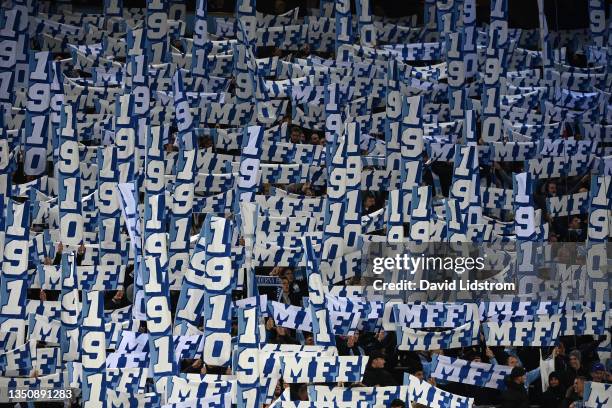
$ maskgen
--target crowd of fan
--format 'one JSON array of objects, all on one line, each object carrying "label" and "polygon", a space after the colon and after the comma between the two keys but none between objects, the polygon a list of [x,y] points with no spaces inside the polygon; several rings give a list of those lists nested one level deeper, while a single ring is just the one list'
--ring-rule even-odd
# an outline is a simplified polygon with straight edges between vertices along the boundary
[{"label": "crowd of fan", "polygon": [[[542,392],[539,363],[539,349],[530,347],[515,349],[493,348],[488,347],[456,350],[437,350],[426,352],[398,352],[394,333],[381,331],[376,333],[365,332],[337,338],[338,351],[340,355],[368,355],[370,359],[362,383],[344,385],[349,386],[388,386],[404,384],[403,375],[409,373],[440,388],[456,394],[475,398],[475,405],[500,405],[505,408],[518,408],[537,405],[547,408],[579,408],[583,394],[585,381],[612,382],[612,360],[601,362],[597,354],[597,345],[604,339],[588,336],[564,338],[554,350],[545,350],[550,354],[554,353],[555,371],[549,375],[547,390]],[[534,195],[535,209],[541,209],[549,226],[549,242],[580,242],[586,239],[586,220],[584,215],[554,218],[549,215],[546,203],[547,198],[555,197],[588,191],[590,187],[590,174],[548,180],[539,185]],[[438,353],[473,361],[507,365],[513,367],[511,375],[506,379],[507,386],[505,391],[437,380],[431,376],[431,355]],[[308,297],[307,287],[303,275],[296,279],[295,275],[304,271],[289,268],[275,267],[268,274],[279,278],[278,301],[282,303],[301,306],[303,297]],[[512,190],[512,174],[524,171],[522,162],[494,162],[489,165],[479,166],[483,184]],[[272,318],[266,320],[267,343],[314,345],[312,334],[298,332],[275,325]],[[423,178],[426,183],[433,186],[434,176],[440,180],[438,194],[447,197],[452,181],[452,163],[426,161]],[[363,191],[362,216],[382,209],[389,193],[383,191]],[[291,142],[325,146],[325,138],[317,132],[292,126],[290,133]],[[319,196],[325,192],[308,183],[284,186],[290,192],[305,196]],[[291,385],[291,399],[296,400],[308,400],[306,384]],[[489,211],[493,217],[506,221],[513,220],[513,212],[494,209]],[[557,260],[570,264],[571,255],[568,248],[560,247],[557,251]],[[396,400],[390,402],[389,407],[398,408],[406,406],[404,401]],[[288,385],[280,381],[276,389],[276,398]],[[383,135],[374,135],[382,140]]]},{"label": "crowd of fan", "polygon": [[[357,332],[348,336],[337,336],[336,341],[339,355],[361,355],[370,357],[362,382],[344,386],[393,386],[403,384],[404,373],[409,373],[440,388],[456,394],[475,398],[475,405],[500,405],[505,408],[513,408],[539,405],[545,408],[579,408],[583,395],[585,381],[612,382],[612,358],[602,362],[596,350],[605,337],[581,336],[560,338],[559,345],[553,349],[542,349],[543,354],[554,358],[555,371],[548,376],[548,387],[543,393],[540,369],[540,349],[533,347],[510,348],[496,347],[476,347],[472,348],[418,352],[398,351],[395,333],[382,331],[376,332]],[[433,354],[442,354],[470,361],[512,366],[512,373],[506,380],[507,386],[505,390],[497,390],[435,379],[431,375],[431,358]],[[282,303],[301,306],[303,297],[307,297],[307,286],[302,274],[297,280],[294,274],[302,271],[289,268],[276,267],[268,274],[281,280],[278,301]],[[312,334],[276,326],[272,317],[266,320],[266,343],[314,345]],[[306,385],[291,385],[292,400],[307,400]],[[281,381],[277,390],[277,397],[288,385]],[[392,407],[401,407],[402,401],[394,401]]]},{"label": "crowd of fan", "polygon": [[[585,336],[578,338],[562,338],[559,344],[551,353],[554,360],[555,371],[549,374],[547,389],[542,393],[539,353],[538,349],[530,347],[515,348],[489,347],[417,352],[401,352],[397,350],[395,333],[382,331],[376,333],[356,331],[353,335],[336,337],[339,356],[369,356],[369,361],[361,383],[341,384],[347,387],[378,386],[395,386],[403,384],[403,376],[408,373],[437,387],[455,394],[473,398],[475,405],[499,405],[503,408],[524,408],[535,405],[544,408],[581,408],[585,381],[612,383],[612,360],[601,362],[595,349],[602,339]],[[431,376],[431,357],[435,354],[443,354],[476,362],[507,365],[512,367],[511,374],[505,379],[506,385],[504,391],[436,379]],[[275,326],[272,320],[268,319],[266,325],[268,335],[267,342],[277,344],[300,344],[294,331]],[[279,397],[284,388],[289,387],[293,400],[308,400],[306,384],[288,385],[281,380],[276,389],[275,398]],[[296,333],[306,345],[314,345],[311,333]],[[406,406],[404,401],[394,400],[388,406],[395,408]]]},{"label": "crowd of fan", "polygon": [[[605,382],[612,380],[612,365],[609,360],[607,366],[600,362],[595,349],[600,340],[587,337],[578,339],[564,339],[555,350],[555,372],[548,377],[549,388],[542,394],[538,358],[530,348],[511,350],[472,349],[421,352],[397,352],[395,334],[382,331],[377,333],[358,333],[337,339],[339,355],[369,355],[370,359],[362,383],[349,385],[382,386],[403,384],[403,374],[408,372],[441,388],[460,395],[474,397],[477,405],[500,404],[504,407],[518,408],[539,403],[544,408],[578,408],[586,380]],[[430,362],[433,353],[443,353],[473,361],[482,361],[496,364],[500,361],[515,368],[507,380],[507,388],[501,391],[437,380],[431,377]],[[550,227],[549,242],[567,242],[584,241],[586,237],[586,224],[583,216],[551,218],[547,213],[546,198],[588,191],[590,175],[548,181],[540,185],[534,197],[536,208],[541,208]],[[282,303],[302,306],[302,297],[307,297],[308,293],[302,270],[276,267],[268,275],[278,277],[278,288],[271,293]],[[523,171],[520,163],[494,163],[490,166],[481,166],[482,181],[501,188],[512,188],[512,173]],[[314,344],[312,335],[276,326],[270,317],[266,322],[266,342],[281,344]],[[452,179],[452,163],[426,162],[423,181],[432,186],[434,174],[440,181],[438,194],[447,196]],[[129,265],[123,289],[106,292],[105,309],[112,310],[130,305],[133,298],[133,265]],[[292,126],[289,135],[291,142],[325,146],[325,137],[317,132]],[[384,207],[388,192],[363,191],[362,215],[370,214]],[[200,359],[182,362],[182,371],[223,374],[230,372],[224,367],[207,367]],[[281,186],[291,193],[313,197],[325,194],[325,188],[306,183]],[[29,299],[58,300],[60,291],[29,289]],[[307,400],[306,384],[291,387],[292,399]],[[45,264],[60,265],[63,248],[60,242],[55,251],[55,257],[45,259]],[[204,220],[203,214],[193,214],[192,234],[197,234]],[[501,220],[512,220],[512,211],[497,211],[494,215]],[[214,148],[211,137],[200,137],[201,148]],[[558,254],[559,260],[569,262],[571,255],[562,247]],[[171,307],[175,312],[179,292],[171,290]],[[81,264],[86,248],[82,245],[77,252],[77,264]],[[405,406],[404,401],[392,401],[389,406],[396,408]],[[278,397],[286,385],[281,381],[276,389]],[[271,185],[263,185],[261,193],[268,195]],[[20,180],[21,165],[15,175],[17,184],[26,180]],[[166,146],[169,151],[175,149],[171,142]],[[303,274],[296,280],[296,274]]]}]

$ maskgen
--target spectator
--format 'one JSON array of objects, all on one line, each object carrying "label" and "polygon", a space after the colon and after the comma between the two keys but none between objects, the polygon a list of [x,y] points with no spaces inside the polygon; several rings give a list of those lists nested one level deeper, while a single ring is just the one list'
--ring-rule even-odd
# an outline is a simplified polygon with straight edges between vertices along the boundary
[{"label": "spectator", "polygon": [[[126,297],[123,289],[120,289],[115,292],[113,296],[105,299],[105,303],[104,310],[114,310],[128,306],[131,302],[128,301]],[[113,292],[105,292],[110,294]]]},{"label": "spectator", "polygon": [[581,364],[587,371],[587,368],[592,366],[592,364],[599,361],[598,349],[600,344],[605,340],[606,336],[599,336],[595,338],[589,335],[580,336],[576,339],[581,358]]},{"label": "spectator", "polygon": [[316,145],[318,145],[320,142],[320,138],[318,134],[316,133],[312,133],[310,138],[311,144]]},{"label": "spectator", "polygon": [[[526,388],[540,377],[540,366],[526,373],[525,379],[524,383]],[[517,356],[510,355],[507,360],[507,365],[514,368],[517,367],[522,367],[522,363],[520,361]]]},{"label": "spectator", "polygon": [[396,399],[392,401],[390,405],[390,408],[405,408],[406,406],[405,402],[399,399]]},{"label": "spectator", "polygon": [[559,408],[564,399],[565,392],[561,384],[559,373],[553,372],[549,376],[549,385],[547,390],[543,393],[542,398],[542,408]]},{"label": "spectator", "polygon": [[574,380],[572,387],[569,388],[566,393],[565,399],[561,405],[562,408],[568,408],[576,401],[581,401],[583,398],[584,389],[584,385],[586,378],[582,376],[577,376]]},{"label": "spectator", "polygon": [[579,216],[572,217],[568,226],[568,242],[575,242],[582,241],[585,239],[584,232],[582,226],[582,221]]},{"label": "spectator", "polygon": [[369,194],[365,197],[364,204],[363,213],[366,215],[376,211],[376,200],[374,196],[375,195]]},{"label": "spectator", "polygon": [[[555,357],[555,368],[557,372],[561,372],[566,370],[568,366],[568,357],[566,353],[566,346],[564,342],[560,341],[557,347],[557,353]],[[564,379],[562,375],[561,378],[562,384]]]},{"label": "spectator", "polygon": [[590,375],[593,382],[606,383],[607,381],[607,375],[606,370],[603,364],[599,362],[597,362],[592,365],[591,371],[591,375]]},{"label": "spectator", "polygon": [[493,361],[496,361],[495,355],[493,351],[492,351],[490,347],[486,347],[485,352],[486,357],[488,358],[490,363]]},{"label": "spectator", "polygon": [[283,327],[276,326],[274,335],[275,334],[274,338],[273,343],[280,344],[299,344],[299,343],[295,338],[290,335],[289,330]]},{"label": "spectator", "polygon": [[295,280],[294,271],[290,268],[284,268],[284,276],[288,281],[291,289],[293,293],[298,294],[301,296],[306,296],[308,293],[307,283],[303,280]]},{"label": "spectator", "polygon": [[[524,383],[525,388],[527,388],[535,381],[540,377],[540,368],[538,367],[526,373],[526,377]],[[522,364],[518,357],[514,354],[509,354],[505,364],[513,368],[518,367],[522,367]],[[493,353],[487,353],[489,360],[493,365],[497,365],[498,363],[495,357],[490,355]],[[510,353],[514,352],[510,350],[506,351]],[[554,351],[554,355],[556,355],[556,351]]]},{"label": "spectator", "polygon": [[398,357],[396,352],[397,344],[395,333],[391,332],[388,333],[382,330],[377,333],[364,333],[364,335],[360,336],[360,342],[368,354],[374,351],[384,351],[386,362],[386,367],[389,369],[393,369],[397,364]]},{"label": "spectator", "polygon": [[308,392],[307,385],[305,384],[300,384],[300,385],[297,392],[297,399],[300,401],[308,401]]},{"label": "spectator", "polygon": [[266,337],[265,341],[269,343],[273,341],[272,340],[276,335],[275,325],[275,321],[270,317],[265,320],[265,331]]},{"label": "spectator", "polygon": [[275,400],[279,398],[283,391],[283,381],[281,378],[276,384],[273,396],[273,400]]},{"label": "spectator", "polygon": [[424,381],[425,379],[425,375],[423,369],[417,369],[411,374],[415,377],[421,381]]},{"label": "spectator", "polygon": [[280,301],[285,304],[295,305],[297,306],[301,305],[301,300],[298,294],[294,293],[289,281],[286,277],[281,279],[282,285],[281,297]]},{"label": "spectator", "polygon": [[512,175],[507,173],[499,162],[494,162],[493,165],[495,180],[496,185],[501,188],[511,188],[513,182]]},{"label": "spectator", "polygon": [[311,187],[310,183],[306,183],[302,186],[301,190],[302,194],[306,196],[311,196],[309,197],[315,196],[314,191]]},{"label": "spectator", "polygon": [[569,359],[568,366],[565,372],[565,380],[567,385],[576,384],[574,380],[578,377],[588,377],[588,373],[582,366],[582,359],[580,351],[574,350],[569,353]]},{"label": "spectator", "polygon": [[359,336],[359,332],[355,330],[355,333],[346,337],[345,339],[338,344],[338,349],[339,355],[347,356],[351,356],[366,355],[365,350],[358,344]]},{"label": "spectator", "polygon": [[380,351],[375,351],[371,353],[368,366],[365,371],[363,378],[363,383],[367,386],[395,386],[397,383],[390,372],[385,369],[385,354]]},{"label": "spectator", "polygon": [[526,377],[526,373],[525,369],[519,366],[515,366],[512,370],[510,375],[506,379],[507,389],[502,394],[502,403],[501,408],[529,408],[529,402],[527,390],[525,386]]},{"label": "spectator", "polygon": [[182,370],[180,371],[187,373],[200,373],[203,368],[206,368],[203,364],[203,360],[199,358],[198,359],[192,360],[182,360],[181,364],[182,366]]},{"label": "spectator", "polygon": [[546,191],[545,192],[547,197],[554,197],[558,195],[558,193],[557,184],[554,182],[549,182],[546,187]]},{"label": "spectator", "polygon": [[294,143],[300,143],[300,134],[301,132],[299,128],[298,127],[294,127],[291,129],[290,138],[291,142]]}]

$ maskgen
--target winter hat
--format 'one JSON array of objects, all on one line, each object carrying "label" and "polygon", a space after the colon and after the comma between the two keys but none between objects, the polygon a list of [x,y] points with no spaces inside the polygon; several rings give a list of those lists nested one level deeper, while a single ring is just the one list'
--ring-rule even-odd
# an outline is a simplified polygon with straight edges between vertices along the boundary
[{"label": "winter hat", "polygon": [[581,354],[582,353],[578,350],[574,350],[569,353],[569,357],[575,357],[580,361],[582,361]]}]

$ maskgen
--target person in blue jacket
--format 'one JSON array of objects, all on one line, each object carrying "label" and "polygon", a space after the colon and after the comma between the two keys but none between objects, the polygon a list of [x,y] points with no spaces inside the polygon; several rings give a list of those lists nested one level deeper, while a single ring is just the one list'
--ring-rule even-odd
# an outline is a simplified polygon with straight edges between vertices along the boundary
[{"label": "person in blue jacket", "polygon": [[[522,363],[519,358],[514,349],[510,348],[506,348],[505,351],[507,355],[506,364],[507,365],[513,368],[516,367],[523,367]],[[527,388],[540,377],[540,366],[534,369],[526,372],[525,376],[526,375],[524,384],[525,388]],[[493,365],[497,365],[498,363],[491,350],[488,347],[486,353],[489,358],[490,363]],[[555,358],[557,352],[557,348],[554,348],[552,358]]]}]

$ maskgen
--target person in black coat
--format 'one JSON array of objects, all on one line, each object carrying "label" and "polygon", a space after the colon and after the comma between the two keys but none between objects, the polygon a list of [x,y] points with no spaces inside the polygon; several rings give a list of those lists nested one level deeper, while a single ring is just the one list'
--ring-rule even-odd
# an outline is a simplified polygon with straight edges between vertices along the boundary
[{"label": "person in black coat", "polygon": [[280,302],[285,304],[297,306],[302,306],[302,301],[301,297],[298,293],[294,293],[289,281],[287,278],[281,278],[281,283],[282,281]]},{"label": "person in black coat", "polygon": [[511,373],[506,379],[506,390],[502,392],[502,401],[501,408],[529,408],[529,400],[527,391],[524,385],[526,378],[526,370],[522,367],[514,367],[511,372]]},{"label": "person in black coat", "polygon": [[299,343],[295,337],[293,337],[288,329],[284,327],[277,326],[275,329],[275,335],[272,341],[277,344],[293,344],[297,345]]},{"label": "person in black coat", "polygon": [[397,383],[392,374],[385,369],[385,354],[380,351],[375,351],[370,354],[370,359],[363,377],[363,384],[367,386],[396,386]]},{"label": "person in black coat", "polygon": [[551,372],[549,376],[549,385],[547,390],[543,393],[541,407],[544,408],[559,408],[563,401],[565,396],[565,391],[564,387],[562,387],[559,374],[555,372]]},{"label": "person in black coat", "polygon": [[355,331],[354,335],[349,335],[337,342],[338,354],[342,356],[357,356],[366,354],[364,348],[358,344],[359,336],[359,332]]},{"label": "person in black coat", "polygon": [[589,373],[584,367],[582,363],[582,356],[581,352],[577,350],[574,350],[569,353],[568,365],[564,373],[564,378],[562,379],[567,387],[573,386],[575,379],[579,377],[589,377]]},{"label": "person in black coat", "polygon": [[385,367],[389,370],[393,370],[397,365],[398,356],[397,351],[397,341],[395,331],[387,332],[382,330],[377,333],[368,332],[359,337],[359,344],[368,354],[374,351],[381,351],[385,357]]}]

